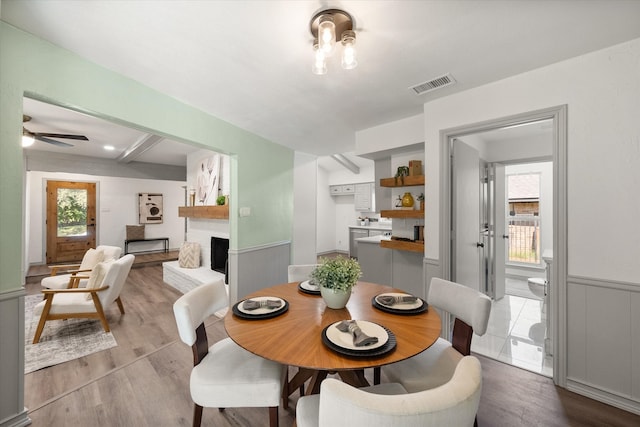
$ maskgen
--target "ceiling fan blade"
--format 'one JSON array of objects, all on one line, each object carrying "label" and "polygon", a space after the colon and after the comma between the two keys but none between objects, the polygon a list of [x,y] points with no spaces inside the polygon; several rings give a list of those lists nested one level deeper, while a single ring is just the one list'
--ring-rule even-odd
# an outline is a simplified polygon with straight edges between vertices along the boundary
[{"label": "ceiling fan blade", "polygon": [[34,132],[36,133],[32,133],[36,136],[46,137],[59,138],[68,139],[81,140],[88,141],[87,137],[83,135],[62,134],[54,133],[46,133]]},{"label": "ceiling fan blade", "polygon": [[73,147],[73,145],[71,144],[51,139],[41,136],[41,134],[35,134],[34,137],[37,140],[55,145],[62,147],[68,148],[69,147]]}]

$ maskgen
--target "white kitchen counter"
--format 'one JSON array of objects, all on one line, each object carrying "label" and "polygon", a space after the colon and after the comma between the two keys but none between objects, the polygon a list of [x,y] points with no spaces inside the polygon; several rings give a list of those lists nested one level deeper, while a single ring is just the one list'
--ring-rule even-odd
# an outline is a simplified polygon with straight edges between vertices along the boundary
[{"label": "white kitchen counter", "polygon": [[390,240],[391,236],[378,235],[376,236],[364,237],[356,239],[356,242],[361,243],[371,243],[378,244],[383,240]]},{"label": "white kitchen counter", "polygon": [[373,230],[390,231],[392,230],[392,226],[378,225],[361,226],[359,225],[350,225],[349,228],[352,229],[362,229]]}]

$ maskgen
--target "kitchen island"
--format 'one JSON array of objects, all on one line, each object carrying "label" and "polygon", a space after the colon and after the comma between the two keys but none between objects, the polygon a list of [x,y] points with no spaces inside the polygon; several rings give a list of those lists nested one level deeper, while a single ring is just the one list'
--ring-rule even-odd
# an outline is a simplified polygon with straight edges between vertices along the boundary
[{"label": "kitchen island", "polygon": [[392,240],[390,236],[379,235],[355,239],[358,246],[358,260],[361,266],[362,272],[361,280],[395,287],[422,298],[426,297],[423,283],[423,267],[422,263],[423,255],[419,253],[390,249],[381,247],[380,242]]}]

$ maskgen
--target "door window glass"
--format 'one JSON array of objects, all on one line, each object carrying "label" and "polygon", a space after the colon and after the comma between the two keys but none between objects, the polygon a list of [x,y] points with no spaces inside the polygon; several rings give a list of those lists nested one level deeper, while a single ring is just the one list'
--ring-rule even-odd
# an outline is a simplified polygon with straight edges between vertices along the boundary
[{"label": "door window glass", "polygon": [[540,265],[540,219],[539,215],[540,209],[540,173],[521,174],[507,175],[508,213],[507,211],[509,239],[508,262]]},{"label": "door window glass", "polygon": [[82,189],[58,188],[57,193],[57,233],[58,237],[83,236],[87,234],[87,191]]}]

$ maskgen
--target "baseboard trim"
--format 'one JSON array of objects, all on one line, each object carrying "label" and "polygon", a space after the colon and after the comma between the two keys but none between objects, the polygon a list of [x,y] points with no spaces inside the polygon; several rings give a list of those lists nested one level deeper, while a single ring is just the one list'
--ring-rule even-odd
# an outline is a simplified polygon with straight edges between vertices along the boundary
[{"label": "baseboard trim", "polygon": [[624,410],[635,414],[640,415],[640,402],[636,401],[611,393],[590,386],[568,378],[566,384],[566,389],[581,395]]},{"label": "baseboard trim", "polygon": [[23,411],[9,418],[3,419],[5,420],[0,421],[0,427],[19,427],[28,426],[32,424],[31,420],[28,416],[27,407]]}]

